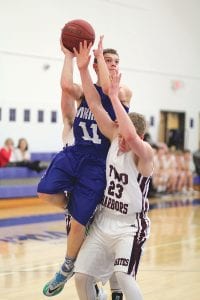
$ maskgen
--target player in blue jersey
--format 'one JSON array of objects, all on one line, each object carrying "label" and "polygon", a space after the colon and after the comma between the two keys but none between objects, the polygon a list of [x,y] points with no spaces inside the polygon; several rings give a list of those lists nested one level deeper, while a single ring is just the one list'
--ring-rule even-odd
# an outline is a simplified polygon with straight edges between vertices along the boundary
[{"label": "player in blue jersey", "polygon": [[[65,148],[55,156],[47,171],[38,184],[38,194],[40,198],[47,200],[61,207],[66,207],[66,194],[70,194],[68,205],[68,210],[72,217],[70,230],[67,242],[67,251],[65,260],[56,276],[45,286],[43,293],[49,297],[58,294],[63,288],[65,283],[73,274],[74,262],[83,241],[85,234],[85,227],[89,220],[93,214],[96,207],[101,201],[106,182],[105,175],[105,163],[107,154],[110,144],[109,140],[102,135],[90,110],[84,97],[82,87],[73,82],[73,62],[74,54],[66,50],[64,65],[61,78],[62,96],[66,98],[70,109],[74,114],[74,98],[78,104],[76,115],[73,124],[74,144]],[[119,68],[119,58],[115,49],[104,49],[104,61],[94,61],[93,67],[97,74],[97,80],[95,87],[101,98],[102,104],[104,108],[113,120],[115,120],[115,115],[109,99],[106,94],[109,86],[110,74]],[[131,96],[131,92],[126,86],[120,87],[119,97],[127,110]]]}]

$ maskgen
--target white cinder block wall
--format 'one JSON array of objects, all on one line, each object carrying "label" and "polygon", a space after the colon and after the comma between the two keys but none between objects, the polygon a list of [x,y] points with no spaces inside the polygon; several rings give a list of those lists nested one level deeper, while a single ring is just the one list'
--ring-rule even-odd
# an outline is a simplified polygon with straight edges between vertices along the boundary
[{"label": "white cinder block wall", "polygon": [[[29,142],[31,151],[56,151],[62,148],[61,136],[62,122],[60,107],[60,88],[59,83],[63,57],[59,44],[60,31],[63,25],[69,20],[79,18],[87,20],[93,25],[97,36],[96,43],[100,34],[105,34],[104,46],[118,49],[121,60],[120,64],[124,83],[132,88],[134,95],[130,109],[145,114],[148,120],[153,116],[155,120],[154,126],[150,127],[149,131],[154,141],[158,141],[159,113],[162,110],[186,112],[185,135],[185,146],[193,151],[197,149],[200,138],[199,122],[200,115],[200,2],[196,0],[88,0],[81,1],[55,0],[17,0],[0,1],[0,106],[1,110],[0,133],[0,146],[4,141],[6,137],[12,137],[16,144],[19,137],[26,137]],[[8,123],[8,112],[10,108],[17,108],[17,122]],[[23,123],[23,109],[31,109],[31,123]],[[45,123],[37,123],[37,110],[44,110],[45,116]],[[50,111],[58,111],[58,123],[50,123]],[[172,81],[178,81],[182,84],[176,92],[172,87]],[[194,128],[189,128],[190,118],[194,119]],[[80,82],[79,76],[76,69],[75,76],[76,81]]]}]

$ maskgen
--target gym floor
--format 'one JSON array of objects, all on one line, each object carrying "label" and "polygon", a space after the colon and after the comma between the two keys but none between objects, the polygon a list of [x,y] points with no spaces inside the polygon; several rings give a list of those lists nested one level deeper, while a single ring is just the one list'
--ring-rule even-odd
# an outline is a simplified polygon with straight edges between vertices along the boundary
[{"label": "gym floor", "polygon": [[[43,286],[54,275],[63,259],[66,246],[65,225],[62,211],[36,198],[1,200],[0,205],[0,280],[1,300],[31,300],[48,299],[42,293]],[[137,280],[143,293],[144,299],[153,300],[180,300],[184,299],[199,300],[200,290],[200,204],[200,191],[194,197],[182,196],[164,196],[160,198],[150,199],[150,210],[149,215],[152,223],[151,230],[151,235],[146,245],[139,269]],[[78,300],[74,284],[73,277],[66,285],[64,290],[54,298],[60,300],[64,299]],[[110,299],[109,284],[104,287],[108,294],[108,299]]]}]

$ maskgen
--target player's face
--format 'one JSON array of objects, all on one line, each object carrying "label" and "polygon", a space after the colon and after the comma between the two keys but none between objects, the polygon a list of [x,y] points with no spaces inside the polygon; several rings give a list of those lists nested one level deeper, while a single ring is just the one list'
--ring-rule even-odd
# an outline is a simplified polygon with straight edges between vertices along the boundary
[{"label": "player's face", "polygon": [[129,145],[127,144],[125,140],[120,133],[118,136],[118,142],[119,150],[122,152],[128,152],[130,149]]},{"label": "player's face", "polygon": [[119,70],[119,58],[116,54],[106,53],[104,56],[105,61],[109,71],[111,74],[114,71]]}]

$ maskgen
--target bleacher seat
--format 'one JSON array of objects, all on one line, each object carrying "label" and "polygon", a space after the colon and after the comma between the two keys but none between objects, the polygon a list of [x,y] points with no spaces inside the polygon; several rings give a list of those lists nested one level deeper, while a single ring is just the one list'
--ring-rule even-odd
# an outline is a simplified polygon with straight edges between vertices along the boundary
[{"label": "bleacher seat", "polygon": [[53,152],[34,152],[32,153],[31,154],[31,159],[32,161],[37,160],[48,162],[52,160],[52,159],[55,155],[57,153]]},{"label": "bleacher seat", "polygon": [[38,173],[39,175],[40,173],[31,170],[25,167],[2,167],[4,168],[0,168],[0,180],[11,179],[29,178],[31,178],[38,177]]},{"label": "bleacher seat", "polygon": [[193,179],[193,185],[195,190],[200,191],[200,175],[195,175]]},{"label": "bleacher seat", "polygon": [[13,198],[31,197],[36,197],[37,195],[37,185],[26,185],[28,184],[21,185],[17,184],[19,185],[14,185],[0,186],[0,199]]},{"label": "bleacher seat", "polygon": [[[44,170],[40,172],[33,171],[25,167],[4,167],[0,169],[0,199],[10,198],[33,197],[37,196],[37,184],[44,173],[46,171]],[[31,154],[31,160],[38,160],[42,162],[46,162],[48,164],[52,160],[56,153],[54,152],[35,152]]]}]

